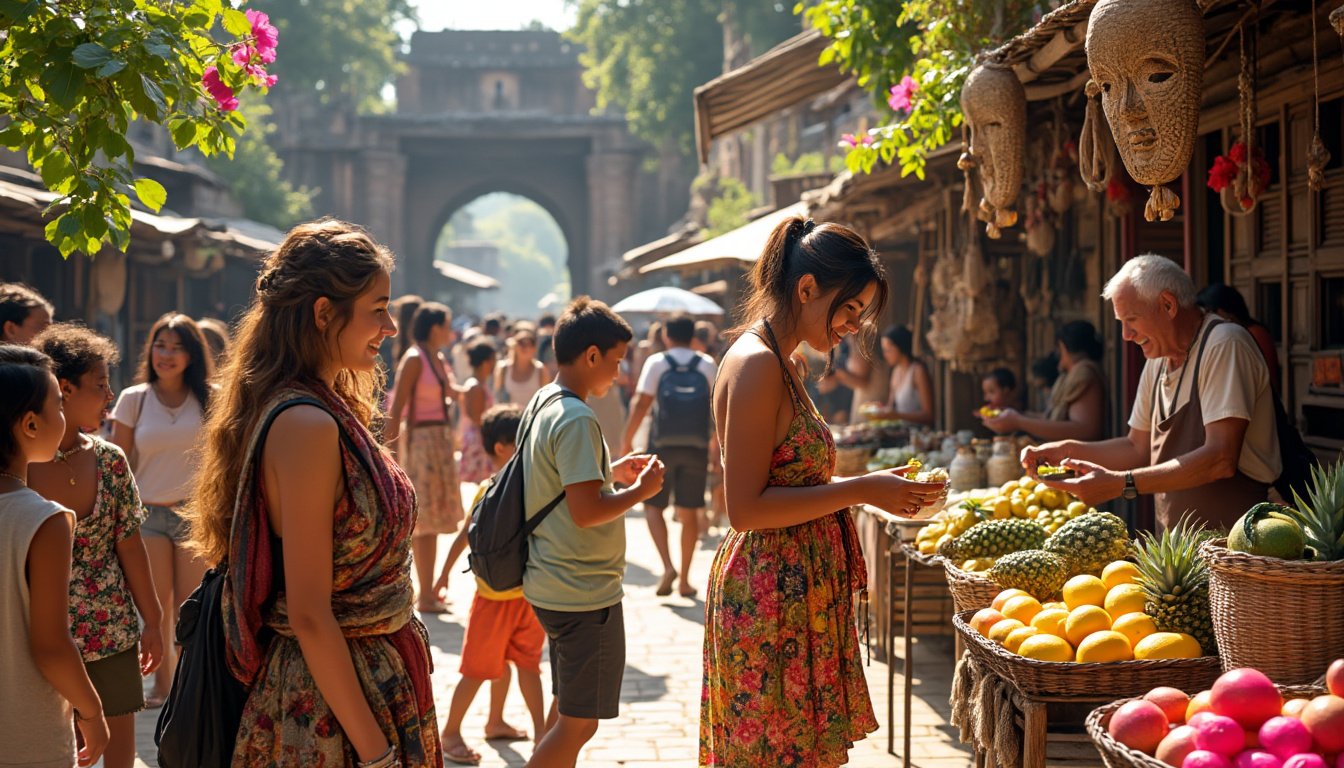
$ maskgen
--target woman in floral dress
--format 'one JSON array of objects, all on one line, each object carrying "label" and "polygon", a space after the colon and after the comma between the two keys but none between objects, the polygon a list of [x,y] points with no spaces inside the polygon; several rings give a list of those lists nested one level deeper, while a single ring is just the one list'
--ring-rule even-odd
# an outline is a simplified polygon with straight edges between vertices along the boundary
[{"label": "woman in floral dress", "polygon": [[135,713],[146,707],[141,680],[161,663],[164,650],[160,604],[155,593],[149,560],[139,529],[146,516],[125,456],[119,447],[92,434],[97,429],[111,400],[109,369],[120,357],[114,342],[80,325],[63,323],[50,326],[32,341],[33,347],[49,356],[62,391],[67,426],[54,462],[29,465],[29,481],[33,491],[76,512],[70,580],[70,631],[102,702],[110,737],[103,761],[106,768],[130,768],[135,762]]},{"label": "woman in floral dress", "polygon": [[427,632],[412,612],[411,539],[416,517],[415,494],[407,477],[366,427],[377,411],[379,345],[397,330],[387,311],[393,257],[357,226],[323,219],[294,228],[263,265],[252,304],[241,320],[236,344],[220,378],[219,406],[211,412],[197,493],[188,510],[193,541],[210,562],[229,564],[223,604],[228,662],[232,673],[250,687],[233,755],[233,768],[285,767],[438,768],[442,760],[431,687]]},{"label": "woman in floral dress", "polygon": [[877,728],[862,669],[854,617],[854,596],[866,586],[866,570],[848,507],[865,502],[904,516],[945,492],[942,485],[906,481],[900,468],[832,482],[835,451],[830,431],[806,395],[793,354],[801,342],[829,354],[845,335],[870,328],[884,308],[888,290],[880,261],[859,236],[847,228],[792,218],[775,227],[753,271],[745,323],[724,359],[714,396],[714,413],[725,469],[727,515],[732,526],[715,555],[707,597],[699,764],[703,766],[785,766],[791,768],[830,768],[846,763],[850,746]]}]

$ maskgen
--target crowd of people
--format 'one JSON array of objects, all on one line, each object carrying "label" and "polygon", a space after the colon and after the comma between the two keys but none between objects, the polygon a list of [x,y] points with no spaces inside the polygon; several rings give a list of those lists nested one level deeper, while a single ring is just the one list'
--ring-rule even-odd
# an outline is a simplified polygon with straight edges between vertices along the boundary
[{"label": "crowd of people", "polygon": [[[877,728],[860,661],[854,608],[868,573],[849,509],[862,503],[907,516],[946,494],[944,484],[914,482],[899,468],[834,479],[835,444],[827,418],[891,418],[918,425],[937,421],[932,377],[902,325],[875,333],[890,293],[882,262],[858,233],[794,216],[775,227],[752,271],[738,326],[725,331],[682,314],[659,319],[639,341],[627,320],[586,296],[535,323],[493,315],[461,324],[444,304],[392,294],[393,255],[358,227],[328,218],[295,227],[262,265],[251,304],[233,326],[172,312],[156,321],[146,337],[134,383],[113,394],[118,345],[78,322],[54,322],[55,307],[24,285],[0,287],[0,655],[0,738],[11,764],[132,766],[135,714],[173,695],[178,607],[210,567],[227,567],[222,612],[228,669],[247,689],[232,765],[432,766],[481,762],[461,728],[478,689],[490,680],[486,738],[529,738],[502,717],[512,679],[531,714],[532,766],[573,766],[603,719],[617,718],[624,662],[625,513],[639,505],[664,567],[656,594],[706,595],[699,765],[839,766],[853,743]],[[1064,462],[1080,475],[1057,483],[1091,503],[1139,492],[1157,494],[1163,523],[1180,507],[1214,519],[1219,498],[1240,510],[1280,475],[1270,375],[1244,304],[1222,289],[1199,294],[1173,261],[1142,256],[1126,264],[1105,289],[1125,333],[1148,357],[1127,436],[1103,442],[1107,396],[1097,331],[1084,321],[1059,328],[1055,356],[1030,367],[1044,409],[1032,412],[1008,368],[985,372],[983,425],[996,433],[1025,432],[1049,442],[1023,452],[1023,463]],[[520,585],[503,590],[478,577],[465,631],[459,680],[440,730],[430,686],[428,636],[419,616],[444,612],[450,573],[471,544],[470,516],[487,513],[488,488],[520,471],[526,566]],[[707,585],[693,583],[690,564],[703,532],[726,521]],[[552,703],[545,707],[540,660],[549,645]],[[669,545],[668,505],[681,526],[676,560]],[[438,539],[456,533],[438,574]]]}]

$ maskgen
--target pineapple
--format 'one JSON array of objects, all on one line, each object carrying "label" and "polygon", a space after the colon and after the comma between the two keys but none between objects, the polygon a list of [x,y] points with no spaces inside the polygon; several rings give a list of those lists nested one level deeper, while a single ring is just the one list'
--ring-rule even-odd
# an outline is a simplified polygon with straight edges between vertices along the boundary
[{"label": "pineapple", "polygon": [[1209,600],[1209,577],[1207,565],[1198,552],[1200,544],[1216,535],[1199,527],[1184,517],[1177,524],[1157,535],[1145,531],[1132,549],[1140,573],[1137,582],[1145,596],[1145,612],[1152,617],[1159,631],[1185,633],[1195,637],[1206,655],[1216,655],[1216,649]]},{"label": "pineapple", "polygon": [[939,546],[938,554],[953,561],[994,557],[1021,550],[1039,548],[1048,536],[1043,526],[1031,521],[1011,518],[1002,520],[992,520],[976,525],[963,534]]},{"label": "pineapple", "polygon": [[1311,485],[1306,501],[1294,491],[1295,509],[1283,510],[1300,524],[1306,537],[1306,542],[1312,553],[1309,557],[1321,561],[1344,560],[1344,460],[1327,468],[1315,467],[1311,469]]},{"label": "pineapple", "polygon": [[1046,600],[1059,593],[1067,578],[1067,565],[1063,559],[1052,553],[1038,549],[1031,549],[1003,555],[988,572],[988,576],[1005,589],[1015,588],[1024,590],[1039,600]]},{"label": "pineapple", "polygon": [[1044,544],[1043,548],[1067,560],[1070,576],[1081,574],[1099,574],[1108,563],[1124,558],[1130,548],[1126,523],[1113,514],[1099,512],[1085,514],[1062,523]]}]

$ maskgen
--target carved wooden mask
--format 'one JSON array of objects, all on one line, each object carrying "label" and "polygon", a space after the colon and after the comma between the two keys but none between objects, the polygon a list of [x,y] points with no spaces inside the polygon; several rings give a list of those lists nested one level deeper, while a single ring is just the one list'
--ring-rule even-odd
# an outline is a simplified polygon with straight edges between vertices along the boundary
[{"label": "carved wooden mask", "polygon": [[975,159],[980,175],[985,201],[996,210],[1012,211],[1015,207],[1024,174],[1027,113],[1025,89],[1011,70],[1000,66],[981,64],[970,73],[961,92],[962,111],[970,130],[969,152]]}]

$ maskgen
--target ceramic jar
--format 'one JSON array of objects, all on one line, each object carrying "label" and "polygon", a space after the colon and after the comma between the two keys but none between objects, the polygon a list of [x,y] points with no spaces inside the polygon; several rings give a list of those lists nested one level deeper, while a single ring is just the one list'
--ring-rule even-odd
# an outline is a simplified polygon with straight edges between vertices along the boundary
[{"label": "ceramic jar", "polygon": [[1013,438],[1006,436],[994,437],[992,454],[986,463],[987,484],[992,487],[1000,487],[1006,483],[1015,480],[1021,476],[1022,470],[1017,455]]},{"label": "ceramic jar", "polygon": [[984,483],[984,475],[981,463],[977,459],[973,450],[969,445],[959,446],[949,468],[950,487],[951,491],[964,491],[982,487]]}]

